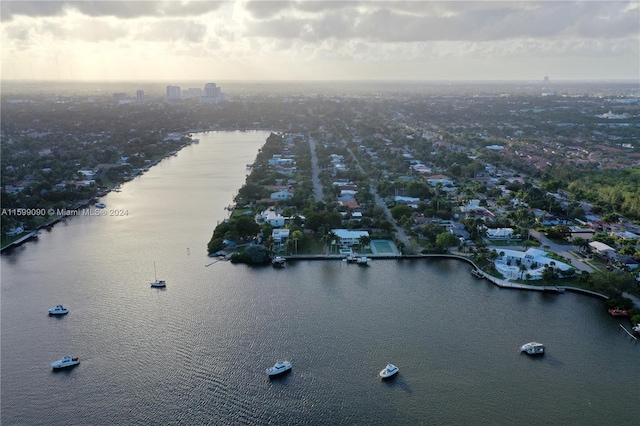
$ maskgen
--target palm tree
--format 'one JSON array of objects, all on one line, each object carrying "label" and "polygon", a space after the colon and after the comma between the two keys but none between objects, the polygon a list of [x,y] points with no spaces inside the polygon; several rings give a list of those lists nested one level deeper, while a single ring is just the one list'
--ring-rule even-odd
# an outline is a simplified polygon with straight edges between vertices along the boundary
[{"label": "palm tree", "polygon": [[522,263],[520,263],[519,265],[520,275],[521,280],[523,275],[523,274],[527,269],[527,268],[526,264]]},{"label": "palm tree", "polygon": [[321,238],[321,242],[322,242],[324,246],[329,245],[329,254],[331,250],[331,245],[335,242],[339,241],[341,239],[332,231],[330,231],[322,236]]},{"label": "palm tree", "polygon": [[292,232],[291,237],[295,243],[295,254],[299,253],[298,252],[298,240],[304,237],[304,235],[301,230],[297,230]]},{"label": "palm tree", "polygon": [[322,236],[320,240],[323,244],[323,247],[326,247],[331,242],[331,238],[328,233]]},{"label": "palm tree", "polygon": [[359,242],[361,251],[367,246],[369,245],[371,241],[371,237],[367,235],[361,235],[363,236],[359,237]]}]

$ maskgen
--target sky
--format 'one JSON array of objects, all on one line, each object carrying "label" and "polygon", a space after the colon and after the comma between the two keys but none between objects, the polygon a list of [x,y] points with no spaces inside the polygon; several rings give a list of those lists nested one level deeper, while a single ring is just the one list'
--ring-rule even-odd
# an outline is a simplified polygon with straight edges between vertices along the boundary
[{"label": "sky", "polygon": [[0,5],[0,52],[2,80],[80,81],[293,80],[512,80],[583,80],[640,79],[640,0],[624,1],[515,1],[261,1],[237,0],[224,2],[204,1],[19,1],[1,0]]}]

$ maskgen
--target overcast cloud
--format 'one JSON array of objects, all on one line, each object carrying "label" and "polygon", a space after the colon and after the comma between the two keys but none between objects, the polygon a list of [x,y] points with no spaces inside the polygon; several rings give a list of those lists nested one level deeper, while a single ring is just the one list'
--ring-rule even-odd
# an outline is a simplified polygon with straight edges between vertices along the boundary
[{"label": "overcast cloud", "polygon": [[322,79],[541,79],[545,74],[557,79],[638,79],[640,74],[640,1],[390,1],[165,1],[4,1],[0,3],[2,27],[2,79],[143,79],[147,80]]}]

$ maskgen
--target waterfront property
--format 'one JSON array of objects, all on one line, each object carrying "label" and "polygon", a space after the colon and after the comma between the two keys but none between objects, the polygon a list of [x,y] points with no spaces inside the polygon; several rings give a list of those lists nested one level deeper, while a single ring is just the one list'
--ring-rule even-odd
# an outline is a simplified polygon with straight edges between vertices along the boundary
[{"label": "waterfront property", "polygon": [[542,280],[545,268],[550,267],[556,268],[562,271],[567,271],[571,269],[571,266],[562,262],[553,259],[546,256],[547,252],[537,249],[531,248],[524,252],[506,249],[500,251],[503,255],[494,261],[495,269],[508,279],[521,279]]},{"label": "waterfront property", "polygon": [[335,229],[330,230],[339,238],[338,243],[342,248],[347,248],[359,244],[361,237],[369,237],[369,232],[360,230]]}]

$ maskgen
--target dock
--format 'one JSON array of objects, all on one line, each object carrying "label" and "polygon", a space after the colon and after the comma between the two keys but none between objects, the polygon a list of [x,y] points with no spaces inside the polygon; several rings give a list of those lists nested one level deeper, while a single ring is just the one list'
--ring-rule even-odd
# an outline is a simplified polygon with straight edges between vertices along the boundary
[{"label": "dock", "polygon": [[619,324],[619,327],[632,339],[636,342],[637,342],[637,337],[636,337],[630,332],[621,324]]}]

